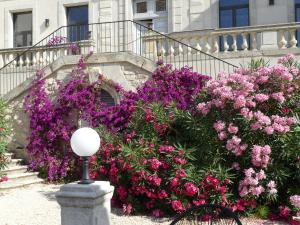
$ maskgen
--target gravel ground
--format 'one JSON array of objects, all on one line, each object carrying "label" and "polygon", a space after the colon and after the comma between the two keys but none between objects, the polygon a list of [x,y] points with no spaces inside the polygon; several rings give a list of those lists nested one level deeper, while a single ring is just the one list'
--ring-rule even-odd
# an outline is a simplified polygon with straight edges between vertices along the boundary
[{"label": "gravel ground", "polygon": [[[0,225],[60,225],[60,208],[55,199],[54,195],[60,186],[51,184],[49,185],[41,184],[26,188],[18,189],[3,193],[0,193]],[[112,225],[166,225],[170,224],[170,220],[165,218],[158,220],[150,217],[142,216],[123,216],[119,210],[113,209],[111,216]],[[242,220],[243,225],[269,225],[273,224],[265,221],[248,218]]]}]

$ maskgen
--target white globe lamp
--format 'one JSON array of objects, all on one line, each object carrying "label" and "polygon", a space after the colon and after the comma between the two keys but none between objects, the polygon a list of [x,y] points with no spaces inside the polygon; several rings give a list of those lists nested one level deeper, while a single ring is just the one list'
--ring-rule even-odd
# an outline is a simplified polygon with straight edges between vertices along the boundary
[{"label": "white globe lamp", "polygon": [[93,155],[97,152],[100,147],[100,138],[97,132],[91,128],[87,127],[83,127],[85,128],[80,128],[74,132],[71,138],[71,147],[74,153],[79,156],[83,158],[83,175],[82,180],[78,183],[83,184],[89,184],[95,182],[91,180],[90,180],[89,176],[88,167],[88,157]]}]

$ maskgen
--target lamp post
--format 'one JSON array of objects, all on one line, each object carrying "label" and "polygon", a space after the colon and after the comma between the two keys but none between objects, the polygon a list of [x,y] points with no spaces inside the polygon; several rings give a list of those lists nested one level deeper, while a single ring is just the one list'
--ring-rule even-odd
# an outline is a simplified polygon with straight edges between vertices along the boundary
[{"label": "lamp post", "polygon": [[91,128],[86,127],[78,129],[74,132],[71,138],[71,147],[74,153],[83,158],[83,171],[82,180],[78,183],[81,184],[90,184],[95,182],[89,178],[88,159],[88,158],[97,152],[100,146],[100,138],[97,132]]},{"label": "lamp post", "polygon": [[90,128],[85,127],[79,129],[74,132],[71,138],[71,147],[75,154],[83,158],[83,173],[82,180],[78,183],[76,182],[63,185],[56,194],[56,198],[61,208],[61,225],[111,225],[110,217],[111,209],[110,201],[113,195],[114,187],[110,185],[110,182],[106,181],[93,181],[89,179],[88,166],[88,157],[96,153],[100,146],[100,138],[96,131]]}]

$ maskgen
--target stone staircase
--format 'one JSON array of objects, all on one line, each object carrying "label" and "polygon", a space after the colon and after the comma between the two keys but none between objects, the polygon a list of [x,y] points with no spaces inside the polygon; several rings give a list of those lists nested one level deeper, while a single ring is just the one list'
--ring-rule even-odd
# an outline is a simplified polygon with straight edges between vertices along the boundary
[{"label": "stone staircase", "polygon": [[44,181],[36,176],[39,174],[36,172],[29,172],[27,171],[27,167],[26,165],[22,165],[22,159],[14,159],[13,157],[13,153],[7,153],[5,154],[9,162],[8,166],[2,171],[0,171],[8,177],[8,181],[0,183],[0,192],[17,188],[29,186],[30,185],[40,183]]}]

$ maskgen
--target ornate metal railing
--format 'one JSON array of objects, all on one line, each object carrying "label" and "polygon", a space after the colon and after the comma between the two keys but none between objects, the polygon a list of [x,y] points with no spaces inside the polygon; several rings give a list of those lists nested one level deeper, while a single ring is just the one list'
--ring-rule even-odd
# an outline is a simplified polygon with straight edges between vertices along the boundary
[{"label": "ornate metal railing", "polygon": [[178,68],[186,65],[193,67],[194,71],[214,77],[220,72],[232,72],[236,66],[229,63],[173,38],[153,30],[145,26],[130,20],[122,21],[99,23],[84,25],[63,26],[58,29],[33,46],[28,48],[20,48],[0,50],[0,90],[0,95],[4,95],[16,87],[30,77],[32,77],[37,69],[41,69],[49,65],[62,56],[84,54],[88,54],[92,51],[96,53],[128,52],[156,61],[160,59],[167,63],[171,63]]}]

